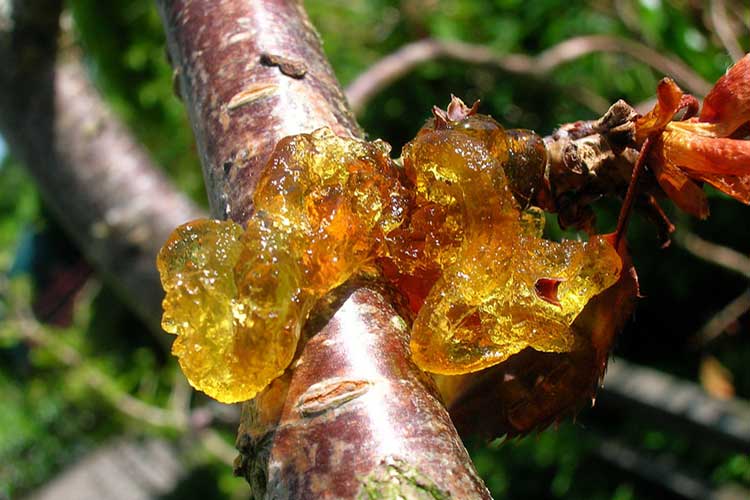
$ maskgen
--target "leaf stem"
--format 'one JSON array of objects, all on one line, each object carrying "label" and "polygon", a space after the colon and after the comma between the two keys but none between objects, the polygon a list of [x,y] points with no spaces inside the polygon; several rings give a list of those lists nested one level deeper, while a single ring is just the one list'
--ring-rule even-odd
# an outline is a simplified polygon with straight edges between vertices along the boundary
[{"label": "leaf stem", "polygon": [[626,231],[630,216],[633,210],[633,205],[635,200],[638,181],[646,163],[646,159],[653,141],[653,136],[648,136],[644,142],[640,150],[638,159],[635,164],[633,169],[631,178],[625,198],[618,217],[617,227],[615,231],[615,235],[614,244],[615,248],[619,248],[619,244],[622,237]]}]

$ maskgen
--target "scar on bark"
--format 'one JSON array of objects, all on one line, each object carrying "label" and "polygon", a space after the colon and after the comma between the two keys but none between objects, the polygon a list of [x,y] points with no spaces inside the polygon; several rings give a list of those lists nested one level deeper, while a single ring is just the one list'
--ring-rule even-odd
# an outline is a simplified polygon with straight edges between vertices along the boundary
[{"label": "scar on bark", "polygon": [[288,58],[278,55],[263,53],[260,57],[260,61],[262,65],[272,67],[278,67],[281,72],[286,75],[296,79],[301,79],[307,74],[307,67],[303,61]]}]

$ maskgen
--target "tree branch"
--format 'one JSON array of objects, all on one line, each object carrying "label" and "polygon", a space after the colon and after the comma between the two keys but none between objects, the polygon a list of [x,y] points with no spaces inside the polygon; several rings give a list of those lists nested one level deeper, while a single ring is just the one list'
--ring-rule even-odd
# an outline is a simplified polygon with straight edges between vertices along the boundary
[{"label": "tree branch", "polygon": [[159,4],[166,28],[170,54],[180,79],[181,95],[185,98],[201,157],[212,213],[217,218],[230,218],[243,224],[252,212],[252,194],[259,174],[278,140],[283,137],[328,126],[337,134],[361,137],[362,133],[346,105],[334,75],[321,51],[319,41],[299,3],[278,0],[249,2],[229,1],[211,4],[161,0]]},{"label": "tree branch", "polygon": [[743,315],[750,310],[750,288],[748,288],[711,317],[690,339],[690,343],[694,346],[698,346],[703,347],[719,337],[723,333]]},{"label": "tree branch", "polygon": [[[414,365],[410,357],[408,327],[390,305],[385,295],[373,289],[353,290],[323,329],[310,340],[296,364],[279,427],[275,435],[268,465],[268,493],[273,499],[287,491],[290,498],[354,498],[370,483],[379,481],[394,463],[404,475],[415,470],[429,484],[453,498],[485,498],[489,494],[469,463],[470,459],[462,444],[430,378]],[[403,498],[413,498],[408,489],[400,492]]]},{"label": "tree branch", "polygon": [[[76,58],[55,64],[60,6],[59,0],[13,1],[10,17],[0,24],[9,29],[0,32],[0,129],[13,155],[26,165],[50,208],[90,261],[154,330],[160,332],[161,299],[163,295],[154,262],[160,246],[174,227],[188,219],[200,216],[201,211],[182,195],[158,169],[145,151],[111,112],[87,79],[84,69]],[[170,339],[161,333],[158,337],[167,347]]]},{"label": "tree branch", "polygon": [[[332,495],[349,499],[377,483],[382,474],[390,485],[389,473],[399,469],[404,480],[402,492],[407,491],[415,474],[454,498],[487,498],[489,494],[479,478],[428,378],[411,363],[401,320],[384,296],[374,288],[355,288],[321,322],[286,378],[272,384],[271,389],[246,405],[237,443],[242,453],[236,470],[248,478],[255,496],[279,498],[319,498]],[[159,0],[159,5],[166,30],[170,53],[180,77],[181,93],[186,101],[199,148],[213,215],[245,223],[252,210],[252,193],[260,172],[279,138],[328,126],[340,135],[362,136],[322,51],[319,40],[299,2],[288,0],[239,0],[207,1]],[[282,413],[275,433],[277,411]]]},{"label": "tree branch", "polygon": [[468,63],[493,66],[509,73],[529,75],[542,78],[561,65],[592,53],[603,52],[615,52],[625,54],[650,66],[663,74],[672,76],[689,91],[698,95],[705,95],[712,86],[682,62],[668,57],[649,47],[634,41],[606,35],[592,35],[571,38],[560,43],[535,56],[520,54],[501,55],[485,46],[456,41],[425,39],[407,44],[378,61],[350,83],[346,90],[348,100],[355,112],[360,112],[376,94],[423,63],[440,58],[449,58]]},{"label": "tree branch", "polygon": [[746,401],[735,399],[726,401],[712,398],[698,385],[649,368],[632,364],[620,358],[616,358],[610,363],[604,381],[604,387],[597,400],[598,405],[620,412],[626,410],[637,415],[638,420],[654,422],[661,421],[669,425],[671,429],[681,429],[714,445],[744,453],[750,445],[750,405]]},{"label": "tree branch", "polygon": [[708,241],[701,238],[695,234],[688,231],[681,231],[677,236],[677,244],[696,257],[739,274],[750,279],[750,257],[731,248]]},{"label": "tree branch", "polygon": [[727,7],[722,0],[712,0],[708,8],[711,22],[714,31],[734,62],[738,61],[744,56],[745,52],[738,42],[736,33],[734,32],[733,23],[728,17],[727,12]]}]

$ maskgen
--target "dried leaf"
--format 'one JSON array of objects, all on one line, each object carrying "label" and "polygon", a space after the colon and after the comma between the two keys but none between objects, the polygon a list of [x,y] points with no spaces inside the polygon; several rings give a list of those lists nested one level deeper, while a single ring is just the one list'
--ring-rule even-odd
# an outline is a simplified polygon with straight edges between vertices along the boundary
[{"label": "dried leaf", "polygon": [[682,106],[694,107],[695,99],[686,95],[669,78],[661,81],[657,90],[658,99],[654,109],[636,121],[636,138],[641,142],[652,136],[653,142],[648,158],[649,164],[663,190],[680,208],[693,215],[704,218],[708,215],[707,201],[699,185],[694,182],[704,181],[744,203],[750,203],[750,141],[734,137],[734,133],[750,122],[750,53],[729,70],[706,96],[700,116],[682,121],[672,121],[675,113]]}]

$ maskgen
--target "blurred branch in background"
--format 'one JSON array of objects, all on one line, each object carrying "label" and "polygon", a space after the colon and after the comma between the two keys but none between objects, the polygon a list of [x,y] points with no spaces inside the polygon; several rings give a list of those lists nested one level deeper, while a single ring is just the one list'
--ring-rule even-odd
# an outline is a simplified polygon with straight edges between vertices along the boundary
[{"label": "blurred branch in background", "polygon": [[703,260],[730,270],[750,279],[750,257],[728,247],[711,242],[701,238],[695,234],[683,229],[675,237],[677,244],[695,256]]},{"label": "blurred branch in background", "polygon": [[709,9],[711,24],[716,34],[732,59],[735,63],[744,55],[744,51],[738,41],[738,35],[735,29],[735,21],[739,21],[739,19],[730,18],[727,11],[727,7],[723,0],[711,0]]},{"label": "blurred branch in background", "polygon": [[173,493],[180,481],[184,481],[189,472],[184,461],[180,456],[180,450],[174,444],[163,438],[153,438],[146,440],[129,437],[122,437],[113,439],[79,461],[69,466],[66,471],[48,482],[38,490],[27,496],[25,500],[53,500],[68,499],[85,500],[122,499],[126,500],[137,499],[141,500],[163,498]]},{"label": "blurred branch in background", "polygon": [[597,401],[597,405],[601,404],[608,408],[615,408],[628,414],[635,415],[642,421],[661,422],[672,429],[686,432],[694,439],[700,440],[707,445],[723,446],[741,453],[750,449],[750,403],[739,399],[725,401],[710,397],[699,385],[678,378],[651,368],[635,365],[617,357],[611,362],[604,380],[604,387]]},{"label": "blurred branch in background", "polygon": [[0,64],[4,69],[0,74],[0,130],[7,141],[10,153],[24,163],[57,218],[92,263],[153,330],[164,347],[169,347],[169,338],[162,334],[160,326],[162,292],[154,262],[160,245],[176,225],[201,215],[201,211],[175,187],[151,160],[148,154],[110,110],[90,83],[74,49],[57,57],[61,2],[54,0],[14,1],[10,10],[0,12],[0,16],[8,16],[0,25]]},{"label": "blurred branch in background", "polygon": [[[712,86],[683,62],[667,56],[639,42],[622,38],[604,35],[591,35],[567,39],[535,56],[520,54],[503,55],[485,46],[456,41],[432,39],[425,39],[407,44],[372,65],[346,87],[346,96],[354,111],[358,113],[364,109],[372,97],[418,66],[429,61],[443,58],[454,59],[466,63],[492,66],[509,73],[531,75],[540,79],[559,66],[586,55],[599,52],[613,52],[622,53],[640,61],[683,84],[689,92],[701,96],[707,93]],[[601,105],[597,105],[597,112],[601,112]]]},{"label": "blurred branch in background", "polygon": [[724,485],[719,488],[714,489],[710,483],[697,477],[693,471],[683,469],[675,461],[675,457],[670,455],[662,455],[654,457],[649,456],[641,451],[600,434],[599,443],[594,452],[598,457],[635,476],[646,479],[662,487],[667,491],[682,498],[693,500],[746,500],[750,492],[736,485]]},{"label": "blurred branch in background", "polygon": [[[705,240],[686,230],[678,232],[676,239],[677,243],[691,254],[701,259],[739,274],[750,280],[750,257],[728,247]],[[713,316],[691,337],[690,342],[695,346],[704,346],[716,339],[741,316],[750,310],[750,288],[748,288]]]}]

